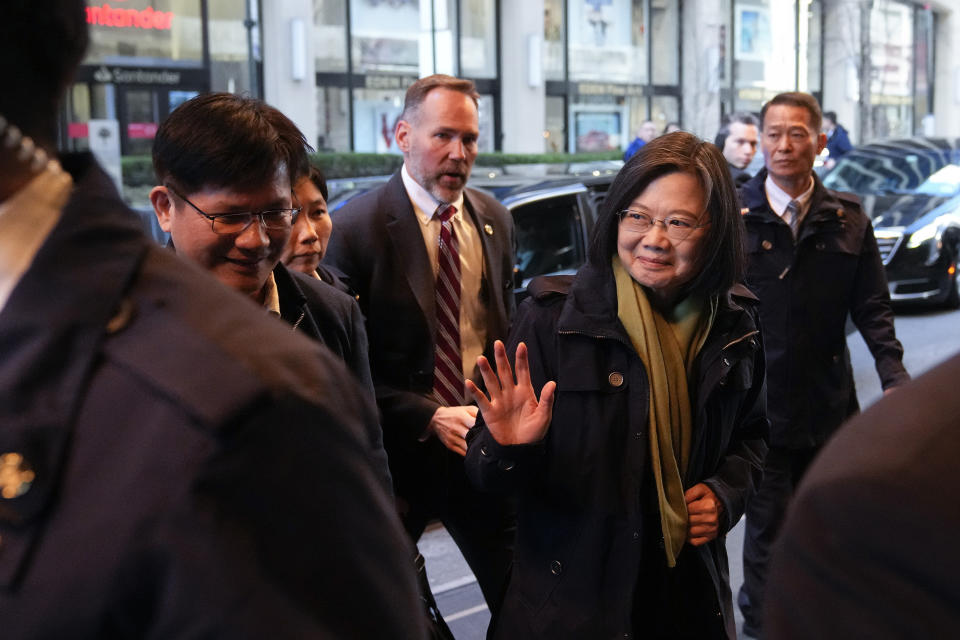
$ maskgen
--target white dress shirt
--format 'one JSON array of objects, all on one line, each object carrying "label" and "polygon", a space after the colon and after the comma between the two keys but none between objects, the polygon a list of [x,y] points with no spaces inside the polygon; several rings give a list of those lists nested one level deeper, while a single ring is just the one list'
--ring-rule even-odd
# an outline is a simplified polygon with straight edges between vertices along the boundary
[{"label": "white dress shirt", "polygon": [[800,222],[804,218],[808,211],[812,197],[815,183],[811,175],[808,188],[796,198],[792,197],[775,184],[770,175],[767,175],[764,185],[768,202],[772,210],[789,225],[791,224],[790,215],[786,210],[787,205],[792,201],[798,202],[798,207]]}]

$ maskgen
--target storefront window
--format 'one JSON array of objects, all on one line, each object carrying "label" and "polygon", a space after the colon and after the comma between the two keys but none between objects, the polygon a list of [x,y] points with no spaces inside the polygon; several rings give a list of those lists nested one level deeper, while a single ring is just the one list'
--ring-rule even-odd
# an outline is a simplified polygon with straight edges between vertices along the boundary
[{"label": "storefront window", "polygon": [[737,0],[734,6],[734,51],[736,88],[734,110],[759,111],[763,103],[779,92],[796,90],[797,30],[796,3],[782,0]]},{"label": "storefront window", "polygon": [[871,96],[873,129],[871,137],[878,138],[908,136],[912,134],[913,97],[912,87],[913,57],[913,12],[911,6],[891,1],[880,1],[875,4],[871,13]]},{"label": "storefront window", "polygon": [[677,0],[651,0],[652,43],[653,51],[652,58],[653,84],[672,85],[679,83],[679,10]]},{"label": "storefront window", "polygon": [[[245,3],[228,0],[208,0],[211,90],[235,93],[253,93],[255,89],[251,85],[251,68],[247,29],[244,25],[246,18]],[[171,109],[176,107],[171,103]]]},{"label": "storefront window", "polygon": [[320,72],[342,72],[347,70],[347,36],[346,13],[346,0],[313,0],[313,42],[316,70]]},{"label": "storefront window", "polygon": [[355,150],[360,152],[401,153],[396,147],[393,133],[402,111],[405,92],[368,89],[354,90],[354,121],[353,125]]},{"label": "storefront window", "polygon": [[606,95],[577,96],[577,101],[570,107],[570,149],[574,152],[585,152],[608,151],[623,148],[627,143],[627,109],[622,98]]},{"label": "storefront window", "polygon": [[398,0],[394,2],[381,2],[377,0],[350,0],[354,73],[365,73],[373,71],[382,72],[418,73],[420,66],[421,13],[419,0]]},{"label": "storefront window", "polygon": [[914,134],[931,135],[932,131],[928,134],[926,130],[928,126],[932,129],[932,113],[933,109],[932,98],[933,87],[934,15],[930,8],[916,8],[916,27],[915,58],[916,62],[915,77]]},{"label": "storefront window", "polygon": [[129,0],[111,5],[94,0],[87,0],[86,14],[90,32],[90,45],[84,63],[138,66],[163,66],[200,67],[203,62],[202,24],[199,0]]},{"label": "storefront window", "polygon": [[647,83],[646,26],[643,14],[643,0],[568,0],[568,11],[570,80],[600,80],[624,83]]},{"label": "storefront window", "polygon": [[316,147],[317,151],[325,152],[336,151],[350,151],[349,125],[349,93],[347,89],[331,87],[317,87],[317,106],[318,138]]},{"label": "storefront window", "polygon": [[548,153],[565,152],[564,129],[564,119],[565,99],[561,96],[547,96],[545,106],[544,151]]},{"label": "storefront window", "polygon": [[652,101],[651,119],[657,126],[658,132],[662,134],[665,131],[667,124],[679,122],[679,99],[673,96],[653,96]]},{"label": "storefront window", "polygon": [[461,0],[461,38],[460,45],[461,66],[460,75],[475,78],[496,78],[496,14],[494,0]]},{"label": "storefront window", "polygon": [[[822,48],[822,8],[820,0],[800,0],[806,9],[805,15],[807,19],[800,22],[801,31],[800,35],[801,51],[800,61],[801,65],[800,79],[806,81],[806,87],[801,85],[801,89],[815,94],[822,90],[821,68]],[[802,55],[804,47],[807,55]]]},{"label": "storefront window", "polygon": [[564,21],[563,0],[544,0],[544,44],[543,55],[544,77],[549,80],[563,80],[565,71],[564,66]]}]

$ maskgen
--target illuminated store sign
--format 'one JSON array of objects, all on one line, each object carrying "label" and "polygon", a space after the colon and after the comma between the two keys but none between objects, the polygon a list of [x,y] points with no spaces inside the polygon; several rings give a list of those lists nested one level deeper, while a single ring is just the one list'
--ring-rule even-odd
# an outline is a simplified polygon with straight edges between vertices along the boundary
[{"label": "illuminated store sign", "polygon": [[106,3],[98,7],[86,7],[87,24],[111,27],[132,27],[144,29],[170,30],[174,16],[173,12],[158,11],[149,6],[143,10],[115,8]]}]

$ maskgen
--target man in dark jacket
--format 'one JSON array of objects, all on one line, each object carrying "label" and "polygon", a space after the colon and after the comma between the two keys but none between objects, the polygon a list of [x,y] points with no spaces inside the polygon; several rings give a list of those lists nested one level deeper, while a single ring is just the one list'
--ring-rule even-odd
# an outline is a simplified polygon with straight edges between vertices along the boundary
[{"label": "man in dark jacket", "polygon": [[394,134],[405,165],[386,185],[352,200],[333,215],[333,229],[325,261],[340,270],[357,296],[367,321],[371,363],[392,475],[403,521],[412,538],[418,540],[429,520],[440,519],[451,533],[476,576],[489,606],[495,610],[511,558],[513,516],[504,500],[479,493],[467,482],[463,467],[467,431],[474,423],[477,411],[465,394],[464,379],[480,380],[475,363],[480,354],[492,355],[493,341],[506,335],[513,306],[514,229],[510,213],[488,194],[464,187],[477,154],[478,124],[478,95],[472,82],[438,74],[417,81],[407,91],[403,115]]},{"label": "man in dark jacket", "polygon": [[[370,374],[363,318],[355,299],[325,282],[288,269],[280,260],[300,208],[294,208],[292,186],[308,173],[306,145],[301,132],[284,114],[260,101],[224,93],[200,95],[180,106],[161,124],[154,139],[153,158],[158,184],[149,195],[162,230],[171,233],[171,242],[177,253],[208,270],[224,284],[249,297],[254,303],[326,346],[346,362],[358,381],[373,395],[373,386]],[[371,424],[370,440],[375,452],[374,467],[389,489],[389,475],[380,428]]]},{"label": "man in dark jacket", "polygon": [[960,511],[954,502],[959,483],[956,468],[960,431],[957,427],[960,403],[956,382],[960,374],[960,354],[881,401],[845,425],[824,448],[802,482],[772,556],[765,609],[764,638],[786,640],[869,638],[873,640],[955,637],[960,626],[960,551],[955,541],[960,524]]},{"label": "man in dark jacket", "polygon": [[49,162],[62,93],[87,44],[83,1],[9,0],[0,27],[0,70],[8,82],[0,97],[0,289],[0,616],[4,638],[105,638],[423,637],[408,549],[388,495],[369,466],[371,454],[363,424],[376,421],[373,409],[341,363],[319,346],[253,309],[249,302],[146,238],[135,215],[123,204],[111,181],[88,153]]},{"label": "man in dark jacket", "polygon": [[760,490],[748,504],[744,552],[744,583],[738,598],[744,617],[744,632],[755,636],[760,633],[764,583],[770,546],[777,534],[791,496],[809,462],[840,424],[859,409],[845,336],[845,322],[849,313],[872,353],[885,391],[908,380],[902,361],[903,350],[895,334],[887,286],[872,227],[855,196],[827,190],[812,171],[814,158],[824,148],[825,136],[819,132],[821,116],[818,102],[806,93],[780,93],[763,107],[761,119],[761,142],[766,168],[739,190],[747,236],[748,264],[747,283],[760,299],[760,318],[767,360],[768,416],[771,422],[770,443]]},{"label": "man in dark jacket", "polygon": [[714,143],[722,152],[726,160],[735,184],[738,188],[752,177],[746,169],[753,159],[757,150],[758,136],[758,121],[753,114],[746,112],[736,112],[726,117],[724,123],[718,132]]},{"label": "man in dark jacket", "polygon": [[838,160],[853,149],[847,130],[837,122],[837,114],[831,110],[823,113],[823,132],[827,137],[826,148],[829,153],[825,165],[827,169],[832,169]]}]

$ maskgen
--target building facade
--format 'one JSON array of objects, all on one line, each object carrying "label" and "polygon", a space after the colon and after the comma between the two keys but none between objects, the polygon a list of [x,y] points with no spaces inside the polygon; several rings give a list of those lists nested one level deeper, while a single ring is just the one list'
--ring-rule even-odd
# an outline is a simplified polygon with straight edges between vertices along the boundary
[{"label": "building facade", "polygon": [[177,105],[201,91],[222,90],[259,96],[287,112],[318,150],[396,153],[392,132],[401,110],[405,88],[418,77],[437,72],[472,78],[480,93],[480,150],[537,153],[547,151],[593,151],[625,148],[642,122],[652,120],[661,131],[671,122],[710,140],[724,114],[736,110],[758,111],[765,100],[784,90],[812,92],[846,126],[855,142],[916,134],[960,135],[960,66],[953,42],[960,42],[960,0],[916,3],[909,0],[426,0],[116,0],[111,4],[89,0],[87,12],[93,44],[78,74],[63,116],[64,143],[76,149],[113,144],[122,156],[148,153],[157,124]]}]

